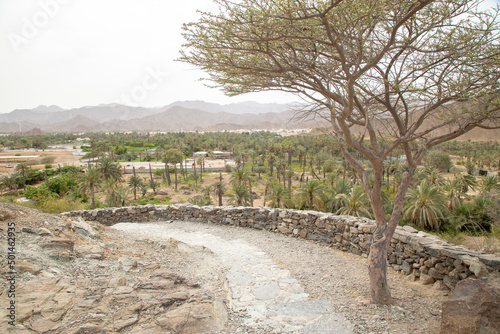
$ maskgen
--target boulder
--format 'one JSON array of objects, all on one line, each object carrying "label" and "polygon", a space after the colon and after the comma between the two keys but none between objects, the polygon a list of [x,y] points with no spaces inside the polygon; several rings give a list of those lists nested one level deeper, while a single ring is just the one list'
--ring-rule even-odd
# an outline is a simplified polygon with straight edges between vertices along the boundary
[{"label": "boulder", "polygon": [[452,295],[450,300],[443,302],[442,309],[441,329],[440,334],[476,334],[500,333],[500,278],[468,279],[458,282]]},{"label": "boulder", "polygon": [[488,275],[488,270],[486,265],[481,262],[477,260],[473,260],[475,261],[472,261],[469,267],[469,270],[476,275],[476,277],[480,278],[487,277]]}]

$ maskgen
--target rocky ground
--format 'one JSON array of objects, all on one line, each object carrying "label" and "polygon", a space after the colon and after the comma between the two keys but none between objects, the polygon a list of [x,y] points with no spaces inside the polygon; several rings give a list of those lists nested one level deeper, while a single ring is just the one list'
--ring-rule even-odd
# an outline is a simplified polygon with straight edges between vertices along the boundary
[{"label": "rocky ground", "polygon": [[100,224],[66,220],[54,215],[43,214],[35,210],[1,203],[0,208],[0,243],[2,287],[0,318],[0,332],[13,329],[8,323],[5,305],[9,302],[6,283],[9,276],[6,260],[6,237],[8,222],[16,222],[16,307],[17,325],[13,332],[18,333],[200,333],[218,333],[226,327],[227,317],[223,284],[224,267],[212,253],[202,248],[189,247],[174,240],[155,241],[126,239]]},{"label": "rocky ground", "polygon": [[[7,223],[16,222],[16,308],[17,324],[14,333],[266,333],[263,328],[249,325],[249,310],[233,306],[228,286],[229,268],[223,257],[206,247],[166,238],[155,231],[153,224],[146,224],[141,232],[125,232],[103,226],[97,223],[71,220],[8,204],[0,204],[1,305],[8,305],[7,285],[8,267],[6,262],[7,244]],[[368,278],[365,258],[341,252],[307,240],[301,240],[263,231],[183,222],[169,222],[172,228],[181,229],[187,233],[202,233],[234,243],[238,239],[260,254],[267,254],[276,267],[288,271],[291,281],[296,279],[310,299],[328,301],[335,311],[351,322],[353,333],[435,333],[439,331],[441,302],[446,299],[448,292],[422,286],[392,272],[388,273],[395,302],[393,306],[377,306],[369,303]],[[0,309],[0,332],[11,328],[8,322],[6,307]]]}]

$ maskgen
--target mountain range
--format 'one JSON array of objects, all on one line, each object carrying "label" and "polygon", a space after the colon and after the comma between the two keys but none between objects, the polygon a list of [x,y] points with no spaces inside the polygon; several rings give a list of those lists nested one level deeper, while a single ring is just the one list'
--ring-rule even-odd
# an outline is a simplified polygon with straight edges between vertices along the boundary
[{"label": "mountain range", "polygon": [[[260,129],[265,130],[283,129],[328,128],[329,124],[322,119],[306,118],[297,119],[297,106],[273,103],[269,104],[254,102],[245,102],[223,105],[201,101],[179,101],[166,106],[154,108],[134,107],[117,104],[104,104],[96,106],[89,106],[67,110],[54,105],[48,106],[40,106],[33,109],[18,109],[6,114],[0,114],[0,133],[25,132],[35,129],[39,129],[45,132],[98,132],[121,131],[163,131],[167,132],[186,131],[218,131],[243,129],[248,130]],[[481,129],[475,129],[460,137],[460,140],[500,140],[500,130],[485,131]],[[423,124],[424,128],[432,127],[433,122],[431,118]],[[355,127],[353,133],[364,131]],[[384,131],[381,125],[380,130]]]},{"label": "mountain range", "polygon": [[245,102],[223,105],[201,101],[183,101],[156,108],[134,107],[117,104],[110,104],[84,107],[66,110],[56,106],[42,106],[32,109],[17,109],[7,114],[0,114],[0,132],[23,132],[38,128],[46,132],[131,131],[135,130],[142,131],[148,130],[153,131],[216,131],[240,129],[264,129],[268,130],[286,128],[290,129],[316,127],[324,125],[313,120],[290,122],[296,112],[289,105],[273,103],[269,104],[253,102]]}]

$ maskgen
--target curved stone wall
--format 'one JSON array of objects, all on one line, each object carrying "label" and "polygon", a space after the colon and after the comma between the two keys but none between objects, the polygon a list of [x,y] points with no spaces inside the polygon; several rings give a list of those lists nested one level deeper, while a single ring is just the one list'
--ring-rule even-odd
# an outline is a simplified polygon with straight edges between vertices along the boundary
[{"label": "curved stone wall", "polygon": [[[321,212],[255,207],[208,206],[200,207],[193,205],[146,205],[126,207],[76,211],[60,214],[67,217],[81,217],[88,221],[97,221],[108,226],[123,222],[144,222],[174,220],[181,220],[255,228],[288,235],[292,237],[308,239],[329,244],[341,250],[367,257],[372,238],[372,232],[376,223],[370,219],[336,215]],[[489,276],[500,276],[500,257],[475,251],[462,246],[453,245],[437,237],[415,229],[409,226],[397,227],[391,242],[388,260],[393,269],[406,275],[412,280],[419,280],[423,284],[433,284],[440,289],[453,289],[457,282],[466,278],[477,278]]]}]

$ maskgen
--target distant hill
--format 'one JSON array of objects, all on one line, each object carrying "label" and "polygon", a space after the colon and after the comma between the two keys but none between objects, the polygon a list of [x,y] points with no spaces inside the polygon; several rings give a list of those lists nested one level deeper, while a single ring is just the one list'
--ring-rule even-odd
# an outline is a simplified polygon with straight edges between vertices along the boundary
[{"label": "distant hill", "polygon": [[287,105],[274,103],[268,104],[253,102],[246,102],[223,105],[201,101],[179,101],[163,107],[155,108],[132,107],[116,104],[105,104],[97,106],[88,106],[74,109],[64,110],[56,106],[41,106],[34,109],[16,110],[7,114],[0,114],[0,132],[28,131],[34,128],[38,128],[46,132],[76,132],[99,131],[125,131],[140,130],[163,131],[217,131],[239,129],[268,129],[317,127],[323,125],[313,120],[297,122],[289,122],[295,112]]},{"label": "distant hill", "polygon": [[[295,119],[296,111],[289,105],[273,103],[267,104],[252,102],[246,102],[223,105],[201,101],[179,101],[163,107],[153,108],[133,107],[117,104],[104,104],[96,106],[89,106],[66,110],[56,106],[40,106],[34,109],[16,110],[6,114],[0,114],[0,132],[26,132],[34,129],[45,132],[78,132],[139,131],[218,131],[244,129],[249,130],[261,129],[265,130],[282,129],[317,128],[329,128],[329,124],[318,116],[316,120],[311,117],[303,119]],[[500,130],[490,130],[476,129],[462,136],[458,140],[500,140]],[[374,126],[383,133],[387,127],[381,121]],[[433,120],[429,119],[422,127],[433,127]],[[353,134],[364,130],[353,127]]]},{"label": "distant hill", "polygon": [[178,101],[180,102],[175,102],[165,107],[168,109],[175,106],[178,106],[190,109],[195,109],[213,113],[224,112],[235,114],[243,114],[280,113],[289,110],[289,106],[284,104],[272,103],[264,104],[250,101],[246,102],[235,103],[224,105],[217,104],[213,103],[209,103],[202,101]]}]

